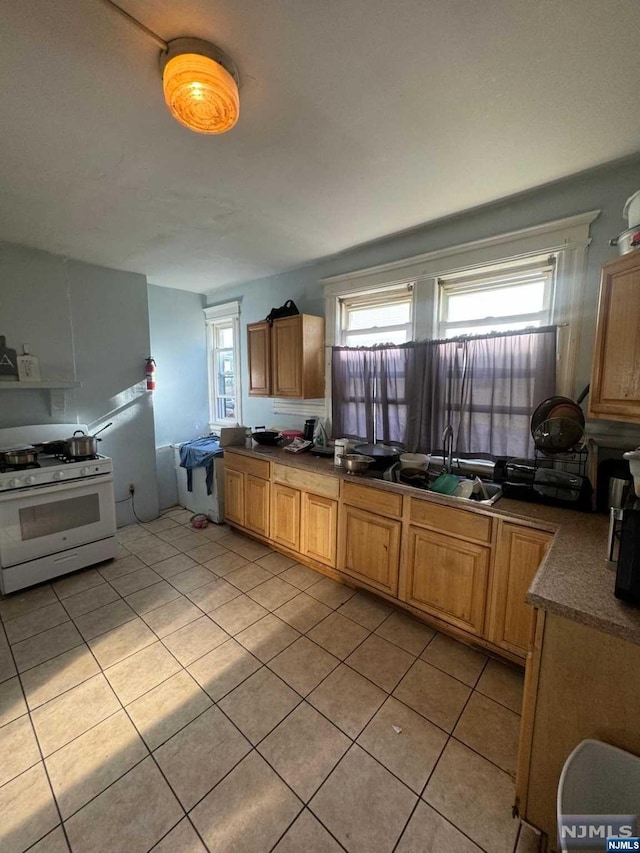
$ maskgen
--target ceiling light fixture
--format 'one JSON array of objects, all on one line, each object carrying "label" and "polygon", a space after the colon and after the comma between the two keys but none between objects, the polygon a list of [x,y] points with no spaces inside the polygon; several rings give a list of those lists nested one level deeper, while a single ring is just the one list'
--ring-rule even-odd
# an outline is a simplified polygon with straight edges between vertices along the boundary
[{"label": "ceiling light fixture", "polygon": [[222,134],[234,127],[239,118],[239,77],[234,63],[221,49],[209,42],[196,38],[178,38],[167,42],[111,0],[102,0],[161,46],[160,63],[162,74],[165,101],[172,115],[179,123],[196,132],[206,134]]}]

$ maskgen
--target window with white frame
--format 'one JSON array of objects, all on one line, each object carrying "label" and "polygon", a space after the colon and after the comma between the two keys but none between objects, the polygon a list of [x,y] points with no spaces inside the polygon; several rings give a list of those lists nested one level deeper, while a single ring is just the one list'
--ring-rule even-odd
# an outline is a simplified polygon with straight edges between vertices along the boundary
[{"label": "window with white frame", "polygon": [[408,283],[400,287],[394,286],[371,293],[359,294],[339,299],[340,315],[340,343],[344,346],[354,347],[361,346],[372,346],[378,344],[401,344],[413,339],[413,283]]},{"label": "window with white frame", "polygon": [[207,328],[207,349],[209,384],[210,418],[211,426],[229,426],[241,423],[241,393],[239,337],[239,302],[234,302],[211,307],[204,310]]},{"label": "window with white frame", "polygon": [[551,324],[554,288],[555,256],[546,257],[536,259],[528,259],[528,263],[512,266],[502,264],[479,271],[458,273],[454,276],[439,278],[438,337],[443,338],[520,330],[532,327],[542,327]]}]

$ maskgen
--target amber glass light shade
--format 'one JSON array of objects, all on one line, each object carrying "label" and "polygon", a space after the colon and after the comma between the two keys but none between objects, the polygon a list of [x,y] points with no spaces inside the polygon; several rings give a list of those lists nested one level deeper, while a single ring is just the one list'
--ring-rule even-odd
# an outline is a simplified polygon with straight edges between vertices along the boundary
[{"label": "amber glass light shade", "polygon": [[175,56],[167,61],[163,71],[163,87],[166,104],[176,120],[193,131],[205,134],[221,134],[233,128],[239,118],[239,98],[238,87],[234,78],[222,65],[209,57],[194,53],[183,53]]}]

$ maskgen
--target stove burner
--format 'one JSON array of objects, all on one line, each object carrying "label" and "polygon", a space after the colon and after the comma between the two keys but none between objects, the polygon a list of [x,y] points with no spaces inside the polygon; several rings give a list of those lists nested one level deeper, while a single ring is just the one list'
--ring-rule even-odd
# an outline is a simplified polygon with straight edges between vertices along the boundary
[{"label": "stove burner", "polygon": [[0,467],[0,473],[12,472],[17,471],[21,471],[29,469],[36,469],[41,467],[40,463],[34,462],[35,463],[23,464],[18,464],[10,465],[12,464],[3,463]]}]

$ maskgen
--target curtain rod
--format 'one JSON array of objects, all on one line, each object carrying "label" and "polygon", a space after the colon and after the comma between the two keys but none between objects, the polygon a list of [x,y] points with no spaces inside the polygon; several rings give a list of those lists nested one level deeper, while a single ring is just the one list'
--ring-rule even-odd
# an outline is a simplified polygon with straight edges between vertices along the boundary
[{"label": "curtain rod", "polygon": [[168,51],[168,43],[156,33],[147,27],[129,13],[123,9],[112,0],[102,0],[103,3],[111,8],[121,15],[126,20],[135,26],[159,45],[164,51]]},{"label": "curtain rod", "polygon": [[475,335],[458,336],[450,338],[438,339],[426,339],[410,341],[402,344],[377,344],[369,346],[354,347],[330,345],[325,345],[325,347],[333,350],[356,350],[389,349],[393,348],[398,349],[407,348],[415,345],[419,343],[440,344],[445,343],[463,343],[470,340],[476,340],[487,339],[510,336],[520,336],[526,334],[537,334],[555,331],[557,332],[560,328],[568,327],[569,323],[566,322],[542,327],[532,327],[521,330],[509,330],[502,332],[493,332]]}]

